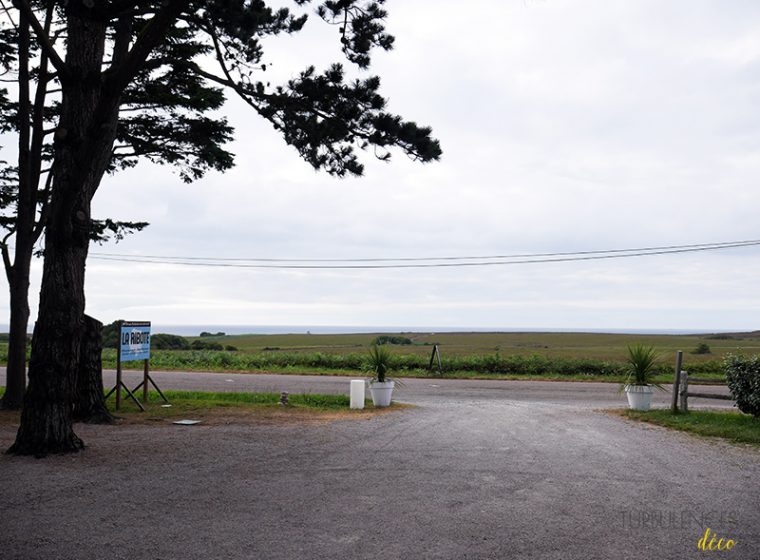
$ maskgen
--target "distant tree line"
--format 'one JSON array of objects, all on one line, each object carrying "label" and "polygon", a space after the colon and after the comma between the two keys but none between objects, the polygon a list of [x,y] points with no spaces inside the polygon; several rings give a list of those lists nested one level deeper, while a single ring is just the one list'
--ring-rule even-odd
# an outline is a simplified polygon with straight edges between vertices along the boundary
[{"label": "distant tree line", "polygon": [[[194,350],[237,351],[237,348],[231,345],[223,345],[219,342],[195,340],[191,342],[184,337],[177,335],[162,333],[151,334],[151,349],[160,350]],[[115,321],[103,327],[103,347],[117,349],[119,342],[119,321]],[[208,333],[201,333],[201,337],[208,336],[224,336],[224,333],[219,333],[212,335]]]},{"label": "distant tree line", "polygon": [[382,335],[375,338],[373,342],[374,345],[384,345],[388,344],[395,345],[410,345],[413,343],[411,339],[401,336],[386,335]]}]

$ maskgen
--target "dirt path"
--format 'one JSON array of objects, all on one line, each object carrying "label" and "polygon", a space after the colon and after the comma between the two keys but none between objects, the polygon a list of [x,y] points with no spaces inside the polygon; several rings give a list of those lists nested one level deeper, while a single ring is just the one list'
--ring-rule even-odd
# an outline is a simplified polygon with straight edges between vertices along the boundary
[{"label": "dirt path", "polygon": [[[400,393],[418,407],[361,421],[173,426],[76,427],[89,446],[83,454],[39,460],[0,456],[0,540],[3,559],[238,559],[503,558],[580,559],[639,558],[677,559],[698,557],[697,542],[708,528],[737,541],[735,549],[720,556],[747,559],[760,558],[760,450],[707,441],[595,412],[585,401],[600,402],[609,397],[583,397],[569,402],[547,388],[495,391],[484,384],[434,392],[435,387],[417,388],[417,379]],[[10,446],[15,430],[0,427],[0,448]],[[236,377],[219,376],[211,381],[231,385],[242,382]],[[543,397],[528,399],[529,391],[550,391]],[[250,382],[277,383],[279,379],[259,378]]]}]

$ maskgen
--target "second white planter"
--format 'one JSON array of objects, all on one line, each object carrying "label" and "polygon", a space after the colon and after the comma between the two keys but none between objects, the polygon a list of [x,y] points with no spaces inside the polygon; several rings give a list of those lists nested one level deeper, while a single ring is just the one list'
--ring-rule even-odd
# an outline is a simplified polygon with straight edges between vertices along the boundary
[{"label": "second white planter", "polygon": [[630,409],[640,411],[649,411],[651,404],[652,396],[654,389],[651,385],[626,385],[624,389],[626,393]]},{"label": "second white planter", "polygon": [[373,403],[375,407],[386,407],[391,404],[393,388],[395,384],[394,381],[387,381],[383,382],[370,382],[369,387]]}]

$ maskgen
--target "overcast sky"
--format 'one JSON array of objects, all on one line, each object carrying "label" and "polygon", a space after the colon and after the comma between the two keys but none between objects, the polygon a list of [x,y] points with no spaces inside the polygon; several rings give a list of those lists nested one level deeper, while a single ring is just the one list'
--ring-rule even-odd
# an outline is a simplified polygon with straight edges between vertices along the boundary
[{"label": "overcast sky", "polygon": [[[760,239],[760,3],[755,1],[537,0],[388,0],[387,29],[397,37],[394,51],[376,54],[371,72],[380,74],[390,110],[433,129],[445,152],[440,162],[421,165],[396,152],[388,165],[365,153],[366,177],[340,180],[311,170],[270,126],[232,98],[224,111],[236,129],[237,168],[223,175],[213,173],[193,185],[184,185],[170,169],[146,164],[106,179],[95,197],[93,216],[148,221],[152,226],[117,245],[94,247],[90,251],[138,255],[315,259],[467,256],[599,250]],[[87,312],[107,322],[117,319],[150,320],[159,325],[320,325],[505,328],[760,329],[760,248],[750,247],[721,251],[612,260],[461,268],[368,270],[285,270],[188,267],[89,260],[87,278]],[[271,43],[267,55],[272,79],[287,79],[312,62],[321,68],[340,59],[336,30],[313,18],[303,34]],[[36,313],[39,272],[33,278],[33,317]]]}]

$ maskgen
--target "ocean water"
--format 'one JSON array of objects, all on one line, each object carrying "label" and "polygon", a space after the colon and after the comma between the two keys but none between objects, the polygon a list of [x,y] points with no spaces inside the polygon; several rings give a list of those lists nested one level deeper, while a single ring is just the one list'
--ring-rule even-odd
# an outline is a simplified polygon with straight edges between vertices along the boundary
[{"label": "ocean water", "polygon": [[738,330],[715,329],[667,329],[615,328],[521,328],[507,327],[503,328],[491,327],[486,328],[476,327],[386,326],[345,326],[261,325],[173,325],[154,323],[151,331],[155,333],[168,333],[186,336],[197,336],[203,331],[212,333],[223,332],[229,335],[246,334],[330,334],[385,333],[441,333],[464,332],[548,332],[630,334],[663,334],[678,335],[732,332],[738,332]]},{"label": "ocean water", "polygon": [[[489,327],[391,326],[311,325],[230,325],[210,324],[176,325],[153,322],[150,330],[154,333],[167,333],[185,336],[197,336],[202,332],[223,332],[229,335],[252,334],[334,334],[389,333],[465,333],[474,332],[493,333],[497,332],[504,333],[530,332],[541,333],[581,333],[612,334],[650,334],[683,335],[746,332],[749,329],[723,329],[701,328],[680,329],[648,328],[531,328],[509,327]],[[0,333],[8,333],[8,324],[0,324]],[[30,325],[30,334],[34,325]]]}]

